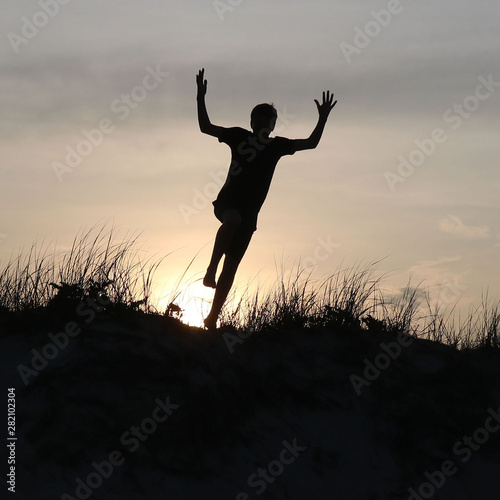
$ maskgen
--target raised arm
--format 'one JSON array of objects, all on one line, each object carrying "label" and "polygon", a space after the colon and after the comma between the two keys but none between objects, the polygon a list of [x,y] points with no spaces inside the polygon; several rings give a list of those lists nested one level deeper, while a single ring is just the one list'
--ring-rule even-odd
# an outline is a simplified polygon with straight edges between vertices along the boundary
[{"label": "raised arm", "polygon": [[196,77],[197,89],[197,99],[198,119],[199,125],[201,132],[205,133],[212,136],[218,137],[222,129],[223,128],[212,124],[210,121],[206,107],[205,101],[205,97],[207,90],[207,80],[204,80],[204,69],[201,69],[198,73]]},{"label": "raised arm", "polygon": [[296,151],[311,149],[316,148],[321,138],[325,126],[330,112],[338,101],[333,101],[334,97],[334,94],[327,91],[323,92],[321,105],[316,98],[314,101],[317,107],[319,116],[317,124],[310,136],[306,139],[296,139],[295,141]]}]

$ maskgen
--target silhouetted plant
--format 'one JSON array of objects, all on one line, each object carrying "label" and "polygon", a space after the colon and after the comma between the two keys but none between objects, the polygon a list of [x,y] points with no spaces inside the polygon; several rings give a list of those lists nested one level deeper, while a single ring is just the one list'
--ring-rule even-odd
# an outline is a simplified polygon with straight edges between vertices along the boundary
[{"label": "silhouetted plant", "polygon": [[183,310],[176,304],[172,302],[167,306],[167,307],[164,314],[165,316],[174,318],[179,320],[181,319],[183,314]]},{"label": "silhouetted plant", "polygon": [[100,297],[104,296],[115,304],[120,304],[150,312],[154,309],[150,301],[154,274],[163,259],[141,261],[136,248],[137,237],[131,237],[119,240],[114,228],[109,229],[103,224],[77,234],[69,251],[64,253],[51,251],[42,244],[34,243],[28,252],[20,254],[9,262],[0,272],[0,306],[12,311],[30,310],[48,305],[52,307],[73,304],[87,296]]},{"label": "silhouetted plant", "polygon": [[[366,265],[360,264],[344,269],[340,269],[323,281],[313,280],[311,271],[297,267],[289,273],[282,264],[276,284],[265,292],[260,286],[252,293],[249,285],[239,299],[235,300],[235,291],[221,313],[221,325],[254,332],[292,328],[312,328],[321,327],[349,329],[363,329],[369,332],[403,333],[439,342],[458,348],[499,348],[500,311],[498,303],[492,305],[486,294],[480,307],[471,310],[465,320],[458,320],[452,309],[446,316],[439,304],[432,306],[428,293],[409,284],[401,292],[392,297],[381,291],[382,275],[376,271],[379,260]],[[0,311],[2,315],[45,307],[64,309],[75,307],[87,297],[111,304],[105,308],[118,314],[123,309],[157,313],[157,305],[151,299],[154,274],[163,259],[142,261],[136,248],[137,237],[119,239],[114,228],[108,229],[105,224],[78,233],[67,253],[56,253],[43,244],[33,244],[29,250],[10,260],[0,271]],[[196,256],[184,271],[170,297],[165,315],[181,321],[184,312],[177,302],[182,290],[191,284],[185,278]]]}]

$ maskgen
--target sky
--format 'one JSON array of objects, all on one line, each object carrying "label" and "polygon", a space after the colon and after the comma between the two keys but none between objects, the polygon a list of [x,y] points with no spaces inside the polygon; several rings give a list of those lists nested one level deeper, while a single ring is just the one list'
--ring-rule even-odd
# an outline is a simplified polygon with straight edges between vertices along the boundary
[{"label": "sky", "polygon": [[192,260],[182,306],[193,308],[198,299],[209,302],[212,294],[198,282],[206,269],[218,225],[211,204],[224,180],[230,161],[229,147],[198,131],[195,74],[203,66],[208,83],[207,108],[214,125],[248,127],[251,108],[261,102],[273,102],[280,114],[275,134],[292,138],[307,138],[318,120],[315,102],[324,90],[334,91],[337,101],[318,148],[280,159],[254,238],[237,274],[237,286],[273,283],[279,267],[288,270],[302,262],[320,279],[343,267],[381,260],[376,269],[388,275],[384,283],[396,292],[409,281],[427,287],[442,306],[479,304],[483,293],[500,298],[499,274],[500,268],[499,186],[500,34],[500,4],[494,0],[390,1],[343,0],[277,1],[250,0],[193,1],[4,0],[0,20],[0,137],[2,186],[0,232],[0,262],[6,262],[21,249],[43,240],[65,250],[80,229],[105,222],[127,233],[139,233],[144,257],[167,255],[156,277],[159,296],[164,298]]}]

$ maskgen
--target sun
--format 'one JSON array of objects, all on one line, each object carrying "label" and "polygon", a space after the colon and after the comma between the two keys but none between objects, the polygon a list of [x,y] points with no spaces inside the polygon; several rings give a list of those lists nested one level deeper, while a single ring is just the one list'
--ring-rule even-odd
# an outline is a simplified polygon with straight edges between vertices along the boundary
[{"label": "sun", "polygon": [[211,304],[213,298],[214,290],[203,286],[201,279],[191,284],[172,301],[172,297],[165,297],[159,300],[159,310],[163,312],[167,309],[168,305],[172,302],[181,308],[181,321],[189,326],[200,327],[204,327],[203,320],[208,314]]}]

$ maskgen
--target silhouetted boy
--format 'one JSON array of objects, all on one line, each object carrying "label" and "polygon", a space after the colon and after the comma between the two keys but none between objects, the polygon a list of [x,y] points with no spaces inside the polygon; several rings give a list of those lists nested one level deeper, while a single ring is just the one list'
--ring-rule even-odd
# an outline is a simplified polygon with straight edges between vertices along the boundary
[{"label": "silhouetted boy", "polygon": [[[218,316],[230,290],[239,264],[257,227],[257,216],[268,192],[276,164],[282,156],[291,155],[300,150],[313,149],[318,145],[330,112],[336,104],[330,91],[323,92],[322,105],[315,99],[319,115],[318,123],[309,138],[292,140],[282,137],[269,137],[277,121],[277,112],[272,104],[259,104],[252,110],[250,124],[252,131],[237,127],[227,128],[214,125],[210,122],[205,103],[207,82],[204,78],[204,68],[196,76],[198,117],[201,132],[218,138],[219,142],[225,142],[231,149],[232,157],[228,176],[216,199],[213,203],[215,215],[222,224],[217,233],[210,263],[203,281],[204,285],[215,289],[215,294],[211,310],[204,322],[207,329],[215,329]],[[217,282],[216,275],[218,264],[225,253],[225,257],[222,271]]]}]

